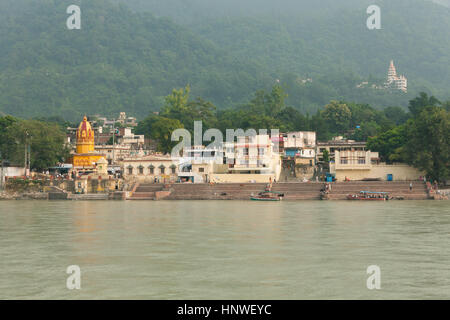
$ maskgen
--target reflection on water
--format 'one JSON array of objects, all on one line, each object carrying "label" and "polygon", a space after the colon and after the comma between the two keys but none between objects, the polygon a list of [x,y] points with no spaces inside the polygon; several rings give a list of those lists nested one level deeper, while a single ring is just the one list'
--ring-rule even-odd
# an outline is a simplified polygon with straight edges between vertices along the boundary
[{"label": "reflection on water", "polygon": [[[271,203],[228,201],[191,201],[81,202],[9,201],[0,203],[0,298],[75,299],[336,299],[415,299],[450,298],[450,202],[402,201],[383,203],[308,201]],[[70,265],[79,265],[82,273],[82,289],[77,291],[66,290],[66,268]],[[366,267],[377,264],[381,269],[381,290],[367,290],[366,285]]]}]

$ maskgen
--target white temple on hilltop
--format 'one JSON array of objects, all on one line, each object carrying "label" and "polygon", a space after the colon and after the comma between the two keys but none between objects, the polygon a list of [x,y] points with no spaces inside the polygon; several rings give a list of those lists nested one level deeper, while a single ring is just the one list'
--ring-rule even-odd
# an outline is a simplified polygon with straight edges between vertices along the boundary
[{"label": "white temple on hilltop", "polygon": [[407,79],[406,77],[402,75],[398,76],[394,64],[393,60],[391,60],[389,68],[387,80],[386,85],[387,88],[395,89],[396,90],[400,90],[406,93],[407,91]]}]

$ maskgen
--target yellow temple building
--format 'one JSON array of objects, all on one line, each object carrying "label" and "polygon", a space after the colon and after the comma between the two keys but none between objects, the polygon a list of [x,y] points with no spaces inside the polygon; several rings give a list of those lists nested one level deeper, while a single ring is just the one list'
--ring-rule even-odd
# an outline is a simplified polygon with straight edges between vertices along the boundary
[{"label": "yellow temple building", "polygon": [[87,117],[85,116],[79,126],[76,133],[76,152],[72,156],[72,163],[74,168],[94,168],[101,158],[105,159],[105,155],[95,152],[95,140],[94,131],[90,124],[87,120]]}]

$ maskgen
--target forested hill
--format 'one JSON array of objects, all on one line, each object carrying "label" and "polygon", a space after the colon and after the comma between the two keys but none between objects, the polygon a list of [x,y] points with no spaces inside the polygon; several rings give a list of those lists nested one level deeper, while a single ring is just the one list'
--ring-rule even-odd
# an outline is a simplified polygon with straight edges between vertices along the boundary
[{"label": "forested hill", "polygon": [[[211,101],[220,108],[231,107],[247,101],[256,90],[270,87],[279,80],[289,95],[287,103],[305,112],[313,112],[333,99],[348,100],[371,104],[376,107],[397,105],[404,106],[422,90],[445,100],[450,97],[450,8],[423,0],[238,0],[22,0],[1,0],[0,5],[0,112],[26,117],[49,115],[61,115],[68,119],[75,119],[84,113],[113,115],[123,111],[141,117],[161,108],[164,97],[174,88],[190,84],[192,97],[199,96]],[[390,59],[395,60],[398,72],[408,76],[409,94],[355,87],[364,80],[377,85],[384,82]],[[82,30],[66,30],[66,7],[76,3],[82,8]],[[369,31],[366,26],[368,4],[379,4],[382,11],[382,30]]]},{"label": "forested hill", "polygon": [[[149,0],[126,0],[133,8],[148,9],[158,15],[171,17],[178,23],[188,26],[198,34],[212,41],[220,47],[242,58],[250,56],[263,65],[269,66],[271,71],[281,77],[286,73],[315,78],[327,76],[335,77],[336,72],[349,71],[365,78],[371,76],[379,80],[384,79],[386,75],[387,65],[391,59],[395,61],[398,71],[408,77],[410,92],[415,94],[419,91],[429,91],[444,98],[449,97],[450,77],[450,8],[423,0],[281,0],[277,1],[265,0],[188,0],[169,0],[165,1]],[[381,9],[382,30],[368,30],[366,26],[367,6],[377,4]],[[340,94],[350,98],[359,98],[359,93],[352,90],[344,90],[346,80],[340,81],[333,79],[333,83],[339,83],[336,95]],[[435,0],[443,4],[449,4],[449,0]],[[343,79],[352,76],[344,72]],[[331,83],[322,83],[329,88]]]},{"label": "forested hill", "polygon": [[[0,7],[0,112],[23,117],[61,115],[68,119],[74,119],[85,113],[91,114],[96,113],[115,115],[124,110],[134,115],[143,116],[160,108],[163,103],[163,97],[170,93],[172,89],[190,84],[194,96],[203,96],[223,105],[247,100],[255,90],[271,85],[273,81],[268,74],[252,63],[243,63],[222,51],[217,46],[164,18],[156,18],[147,13],[134,13],[125,6],[112,5],[109,1],[96,0],[82,1],[48,0],[44,1],[2,0]],[[81,30],[68,30],[66,26],[66,8],[73,3],[80,5],[82,11]]]}]

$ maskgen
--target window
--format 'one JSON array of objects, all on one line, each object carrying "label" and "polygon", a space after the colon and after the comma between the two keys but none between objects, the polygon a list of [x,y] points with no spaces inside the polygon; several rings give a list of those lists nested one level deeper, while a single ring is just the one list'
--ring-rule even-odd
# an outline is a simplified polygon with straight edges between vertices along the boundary
[{"label": "window", "polygon": [[348,164],[348,158],[347,157],[343,157],[340,159],[340,163],[343,164]]},{"label": "window", "polygon": [[144,167],[143,166],[139,166],[138,170],[139,168],[139,173],[141,176],[144,172]]},{"label": "window", "polygon": [[161,174],[165,174],[165,167],[164,166],[160,166],[160,170]]},{"label": "window", "polygon": [[205,170],[203,167],[200,167],[199,170],[199,172],[203,173]]},{"label": "window", "polygon": [[359,157],[358,160],[358,164],[365,164],[366,162],[366,161],[365,157]]},{"label": "window", "polygon": [[265,149],[263,148],[258,148],[258,155],[261,156],[265,154]]},{"label": "window", "polygon": [[128,173],[129,175],[133,175],[133,167],[129,166],[128,169]]},{"label": "window", "polygon": [[152,165],[151,164],[148,168],[149,170],[149,172],[152,176],[154,173],[154,168],[156,168]]},{"label": "window", "polygon": [[244,148],[243,150],[243,154],[244,156],[248,156],[249,154],[249,148]]},{"label": "window", "polygon": [[171,168],[171,173],[174,174],[176,173],[176,167],[177,166],[173,165],[169,168]]}]

